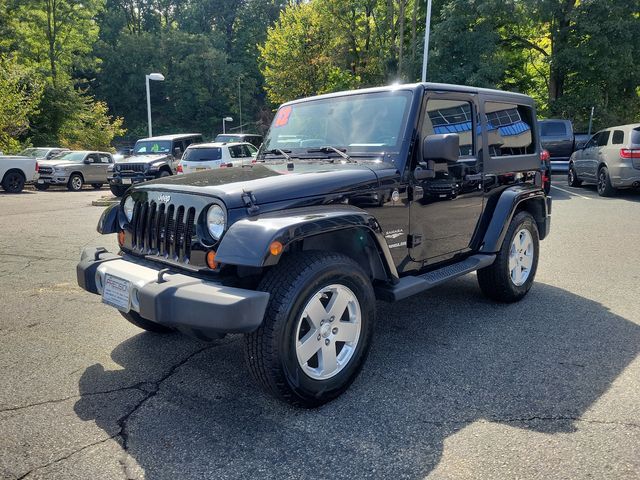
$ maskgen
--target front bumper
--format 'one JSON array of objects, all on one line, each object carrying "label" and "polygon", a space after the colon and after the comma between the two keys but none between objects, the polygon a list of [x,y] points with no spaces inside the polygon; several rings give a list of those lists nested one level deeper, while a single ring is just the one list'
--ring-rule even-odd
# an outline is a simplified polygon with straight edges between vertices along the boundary
[{"label": "front bumper", "polygon": [[212,339],[226,333],[243,333],[253,331],[261,325],[269,298],[269,293],[224,286],[214,281],[210,281],[171,271],[146,261],[134,261],[108,252],[103,248],[90,247],[83,250],[81,260],[77,267],[77,280],[80,287],[91,293],[102,295],[106,273],[129,281],[130,310],[137,312],[143,319],[174,328],[201,339]]},{"label": "front bumper", "polygon": [[135,184],[155,179],[156,178],[155,174],[147,174],[139,173],[139,174],[127,176],[120,175],[111,177],[108,180],[110,185],[117,186],[124,186],[126,187]]},{"label": "front bumper", "polygon": [[56,175],[54,176],[41,176],[34,182],[39,184],[60,185],[64,185],[68,182],[68,178],[65,176]]}]

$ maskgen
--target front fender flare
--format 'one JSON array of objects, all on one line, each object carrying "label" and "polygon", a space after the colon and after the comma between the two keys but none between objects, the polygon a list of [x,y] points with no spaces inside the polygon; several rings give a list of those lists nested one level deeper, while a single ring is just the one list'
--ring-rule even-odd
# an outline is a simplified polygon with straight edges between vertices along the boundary
[{"label": "front fender flare", "polygon": [[351,206],[326,206],[301,208],[259,215],[242,219],[232,224],[222,239],[216,254],[216,261],[225,264],[258,267],[276,265],[280,257],[269,254],[269,248],[272,242],[279,241],[285,247],[295,241],[307,237],[329,232],[351,228],[361,228],[366,230],[373,238],[382,260],[391,276],[397,278],[397,272],[379,224],[373,216],[361,209]]}]

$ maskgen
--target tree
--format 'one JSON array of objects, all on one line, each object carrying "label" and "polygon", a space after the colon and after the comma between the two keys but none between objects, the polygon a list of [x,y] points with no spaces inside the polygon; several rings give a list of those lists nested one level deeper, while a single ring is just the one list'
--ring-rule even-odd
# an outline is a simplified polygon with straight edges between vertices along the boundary
[{"label": "tree", "polygon": [[14,59],[0,57],[0,150],[6,153],[18,151],[21,145],[20,138],[28,133],[30,125],[29,117],[36,112],[43,88],[33,74],[23,67],[20,67]]},{"label": "tree", "polygon": [[60,145],[72,149],[83,149],[107,151],[113,151],[111,143],[115,137],[124,135],[125,131],[122,127],[123,119],[119,117],[115,119],[108,115],[108,108],[105,102],[94,101],[90,96],[78,94],[78,106],[76,112],[63,123],[60,130]]}]

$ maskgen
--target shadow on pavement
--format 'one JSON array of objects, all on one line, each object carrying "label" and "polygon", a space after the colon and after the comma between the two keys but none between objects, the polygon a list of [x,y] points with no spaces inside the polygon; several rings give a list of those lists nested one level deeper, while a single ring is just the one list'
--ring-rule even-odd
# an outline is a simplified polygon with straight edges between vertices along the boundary
[{"label": "shadow on pavement", "polygon": [[[253,385],[244,366],[241,341],[222,341],[169,371],[158,371],[157,377],[167,377],[132,416],[120,418],[126,450],[145,471],[147,478],[340,478],[369,476],[379,478],[422,478],[438,466],[445,439],[477,420],[504,422],[516,427],[546,433],[569,433],[577,431],[576,419],[585,413],[636,356],[640,347],[640,326],[614,314],[600,304],[555,287],[537,283],[525,300],[515,305],[498,305],[483,299],[472,275],[395,305],[379,304],[375,341],[366,368],[347,393],[335,401],[317,410],[297,410],[271,399]],[[111,356],[124,370],[105,371],[100,364],[89,368],[80,379],[80,394],[95,391],[97,385],[123,383],[128,373],[161,362],[166,354],[162,337],[142,333],[120,344]],[[77,415],[113,432],[114,415],[98,397],[87,395],[74,404]],[[194,341],[194,352],[204,345]]]}]

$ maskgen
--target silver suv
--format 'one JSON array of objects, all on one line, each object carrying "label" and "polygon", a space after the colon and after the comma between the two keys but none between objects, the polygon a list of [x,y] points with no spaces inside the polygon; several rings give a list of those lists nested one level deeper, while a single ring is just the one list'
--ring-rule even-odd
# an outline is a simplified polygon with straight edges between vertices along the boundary
[{"label": "silver suv", "polygon": [[90,151],[71,151],[51,160],[39,162],[39,177],[34,187],[39,190],[46,190],[52,185],[66,185],[70,191],[81,191],[85,183],[91,184],[97,190],[107,183],[107,168],[114,163],[112,155],[108,152]]},{"label": "silver suv", "polygon": [[569,186],[578,187],[584,182],[596,183],[599,196],[611,196],[615,194],[617,189],[640,187],[640,123],[608,128],[598,132],[589,140],[585,146],[572,154],[569,164],[568,181]]}]

